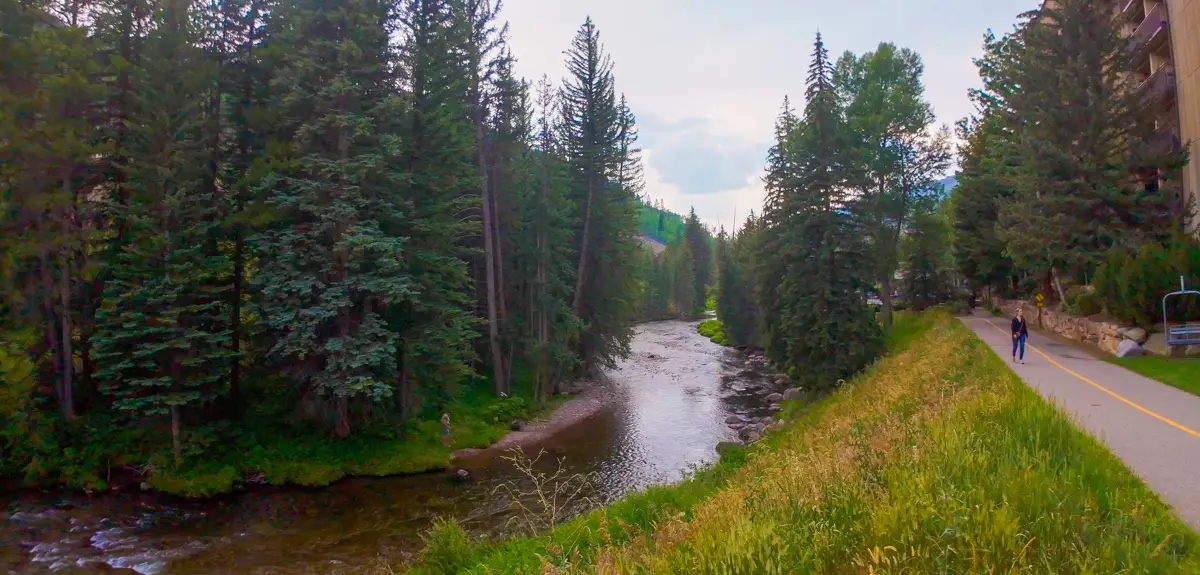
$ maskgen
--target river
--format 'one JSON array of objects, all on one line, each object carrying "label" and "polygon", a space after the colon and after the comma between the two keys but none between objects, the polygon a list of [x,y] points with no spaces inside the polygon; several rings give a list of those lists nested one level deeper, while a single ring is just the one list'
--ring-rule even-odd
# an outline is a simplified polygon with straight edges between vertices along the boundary
[{"label": "river", "polygon": [[[147,493],[124,493],[88,498],[76,495],[26,495],[5,503],[0,525],[0,573],[23,574],[59,573],[240,574],[370,573],[385,559],[398,562],[422,548],[421,534],[436,516],[454,516],[476,537],[501,537],[511,529],[510,501],[495,486],[520,479],[510,466],[499,462],[463,483],[448,473],[382,478],[355,478],[317,489],[283,488],[257,489],[205,501],[189,501]],[[695,332],[695,322],[665,321],[638,325],[630,356],[607,373],[612,385],[610,408],[553,439],[547,466],[559,456],[569,471],[594,478],[571,511],[575,513],[649,485],[678,481],[697,467],[715,459],[717,443],[736,440],[736,433],[725,424],[731,414],[759,418],[772,413],[762,397],[770,379],[752,368],[741,352],[719,346]]]}]

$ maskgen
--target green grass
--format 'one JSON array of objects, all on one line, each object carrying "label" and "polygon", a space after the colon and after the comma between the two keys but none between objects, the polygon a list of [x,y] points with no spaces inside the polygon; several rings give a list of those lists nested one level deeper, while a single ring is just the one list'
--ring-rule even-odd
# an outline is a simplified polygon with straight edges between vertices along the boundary
[{"label": "green grass", "polygon": [[[918,318],[900,317],[888,337],[894,352],[828,398],[815,403],[756,445],[724,454],[718,464],[681,485],[651,489],[575,519],[543,535],[490,544],[469,543],[455,526],[442,523],[430,534],[428,551],[414,573],[1047,573],[1200,573],[1197,535],[1179,521],[1151,491],[1099,443],[1031,391],[970,331],[943,311]],[[432,559],[453,556],[452,566]]]},{"label": "green grass", "polygon": [[709,319],[699,323],[696,330],[703,336],[720,345],[729,345],[729,342],[723,330],[723,326],[719,320],[715,319]]},{"label": "green grass", "polygon": [[1140,374],[1196,395],[1200,395],[1200,359],[1186,358],[1174,358],[1148,355],[1144,356],[1120,358],[1108,356],[1107,360],[1115,364]]},{"label": "green grass", "polygon": [[336,438],[323,433],[299,433],[279,427],[250,428],[239,430],[233,449],[208,451],[194,463],[175,471],[166,466],[147,481],[157,490],[189,497],[205,497],[231,491],[244,474],[260,474],[271,485],[325,486],[348,476],[383,476],[418,473],[447,467],[452,450],[473,447],[486,447],[503,437],[513,419],[532,419],[561,405],[561,399],[540,407],[519,397],[496,399],[480,392],[448,407],[452,420],[452,444],[448,447],[442,445],[438,416],[408,422],[396,433],[360,433],[347,438]]}]

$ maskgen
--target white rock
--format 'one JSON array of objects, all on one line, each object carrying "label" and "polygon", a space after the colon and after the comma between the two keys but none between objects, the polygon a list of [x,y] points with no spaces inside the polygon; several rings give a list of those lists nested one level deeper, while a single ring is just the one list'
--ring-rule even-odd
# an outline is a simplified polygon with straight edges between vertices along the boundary
[{"label": "white rock", "polygon": [[1146,352],[1137,342],[1132,339],[1125,339],[1120,342],[1116,355],[1118,357],[1129,357],[1142,355]]},{"label": "white rock", "polygon": [[799,388],[792,388],[785,391],[782,396],[782,400],[793,400],[800,399],[803,394],[802,390]]}]

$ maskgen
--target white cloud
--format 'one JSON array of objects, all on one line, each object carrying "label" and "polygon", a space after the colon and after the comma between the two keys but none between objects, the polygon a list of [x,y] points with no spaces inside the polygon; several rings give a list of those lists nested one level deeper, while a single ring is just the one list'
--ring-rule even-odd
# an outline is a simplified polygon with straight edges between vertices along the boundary
[{"label": "white cloud", "polygon": [[[980,54],[983,34],[990,27],[1001,33],[1008,31],[1019,13],[1036,7],[1039,0],[859,0],[855,4],[780,0],[507,0],[502,16],[510,21],[511,45],[518,59],[517,73],[534,80],[546,74],[558,82],[564,74],[563,54],[584,18],[591,15],[615,64],[617,88],[625,93],[636,116],[648,120],[641,128],[646,150],[647,191],[663,200],[671,210],[685,214],[692,205],[706,222],[730,225],[735,210],[740,221],[750,209],[761,211],[762,190],[759,179],[776,116],[784,96],[788,94],[799,108],[815,33],[821,31],[833,59],[847,49],[862,54],[886,40],[915,50],[924,58],[926,93],[941,123],[950,124],[972,111],[966,92],[979,83],[971,58]],[[723,171],[720,186],[689,184],[679,145],[672,149],[671,123],[685,121],[703,123],[703,153],[692,154],[697,162],[709,154],[726,154],[722,167],[746,166],[745,187],[725,190],[737,178]],[[758,166],[750,166],[745,159],[748,145],[760,147]]]}]

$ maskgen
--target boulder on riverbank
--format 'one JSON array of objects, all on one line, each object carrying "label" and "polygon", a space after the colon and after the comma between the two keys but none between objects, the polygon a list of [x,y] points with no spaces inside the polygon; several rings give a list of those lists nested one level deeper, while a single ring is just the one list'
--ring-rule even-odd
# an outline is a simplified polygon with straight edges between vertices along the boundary
[{"label": "boulder on riverbank", "polygon": [[803,394],[802,389],[798,388],[791,388],[784,391],[782,395],[782,400],[796,400],[802,398]]},{"label": "boulder on riverbank", "polygon": [[765,397],[766,401],[774,403],[779,401],[783,398],[782,394],[778,393],[772,393]]}]

